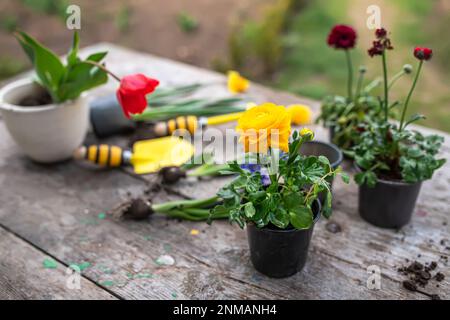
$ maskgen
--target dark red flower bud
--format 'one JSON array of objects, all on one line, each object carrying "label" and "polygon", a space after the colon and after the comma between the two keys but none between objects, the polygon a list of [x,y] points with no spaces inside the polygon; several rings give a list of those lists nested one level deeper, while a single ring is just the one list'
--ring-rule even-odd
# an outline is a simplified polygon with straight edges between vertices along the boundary
[{"label": "dark red flower bud", "polygon": [[382,39],[386,37],[387,35],[387,30],[383,28],[379,28],[381,29],[376,29],[375,34],[378,39]]},{"label": "dark red flower bud", "polygon": [[146,95],[153,92],[158,85],[159,85],[159,81],[151,78],[149,78],[142,74],[135,74],[126,76],[121,79],[120,86],[116,93],[117,97],[126,117],[130,119],[130,114],[138,114],[143,112],[147,108],[147,104]]},{"label": "dark red flower bud", "polygon": [[382,55],[384,48],[383,44],[378,40],[373,42],[373,46],[368,50],[369,55],[372,57],[376,55]]},{"label": "dark red flower bud", "polygon": [[416,47],[414,51],[414,55],[417,59],[421,60],[425,60],[427,61],[431,59],[433,54],[433,53],[432,49],[428,48]]},{"label": "dark red flower bud", "polygon": [[327,41],[328,45],[336,49],[342,49],[347,50],[355,47],[357,36],[356,31],[351,27],[346,25],[336,25],[331,31],[328,37]]}]

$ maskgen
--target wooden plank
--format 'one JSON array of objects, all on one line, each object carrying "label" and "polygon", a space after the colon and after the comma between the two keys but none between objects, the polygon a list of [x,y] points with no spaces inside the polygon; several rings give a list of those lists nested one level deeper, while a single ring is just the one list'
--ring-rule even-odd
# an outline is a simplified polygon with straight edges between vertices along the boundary
[{"label": "wooden plank", "polygon": [[[438,260],[440,255],[448,257],[449,252],[439,241],[450,238],[446,215],[450,207],[448,200],[449,166],[439,171],[433,180],[425,183],[412,224],[399,232],[375,228],[362,221],[357,214],[357,187],[353,184],[346,186],[337,180],[335,188],[335,205],[333,221],[341,225],[342,232],[334,234],[327,231],[325,219],[316,226],[307,265],[303,272],[289,279],[270,279],[257,273],[249,261],[245,232],[223,221],[209,226],[203,223],[178,222],[158,216],[142,222],[118,222],[110,218],[100,220],[97,214],[112,208],[129,197],[128,193],[138,195],[157,180],[154,175],[136,177],[129,173],[108,170],[90,171],[80,164],[68,163],[51,166],[37,165],[26,159],[10,139],[0,122],[0,153],[0,183],[10,186],[0,192],[0,223],[65,263],[88,261],[93,265],[83,272],[87,278],[105,286],[114,293],[125,298],[171,299],[175,298],[206,299],[264,298],[317,299],[397,299],[424,298],[400,288],[403,277],[397,273],[396,268],[422,254],[421,259]],[[84,52],[109,49],[108,65],[119,74],[143,72],[161,79],[164,84],[184,84],[196,81],[215,84],[202,94],[212,96],[227,95],[224,78],[216,73],[100,43]],[[226,180],[217,179],[210,181],[188,180],[154,193],[154,202],[182,197],[201,197],[213,194]],[[293,96],[253,85],[247,99],[259,102],[269,100],[287,104],[304,101]],[[366,287],[367,267],[371,265],[378,265],[382,272],[382,288],[376,292]],[[433,292],[449,299],[448,270],[445,261],[441,258],[440,269],[447,277]],[[166,253],[175,258],[174,266],[159,266],[154,260]],[[93,95],[101,95],[113,89],[116,84],[111,81],[109,85],[94,91]],[[326,139],[326,129],[316,127],[316,134],[321,139]],[[199,236],[190,236],[190,229],[200,229]],[[125,145],[126,140],[116,139],[120,144]],[[318,104],[311,103],[317,113]],[[443,150],[447,158],[450,151]]]},{"label": "wooden plank", "polygon": [[0,261],[0,299],[4,300],[15,299],[106,299],[115,299],[115,297],[106,291],[85,278],[80,276],[80,287],[71,289],[67,286],[68,276],[66,272],[67,266],[56,261],[54,268],[44,268],[43,263],[46,259],[53,259],[35,248],[13,234],[0,227],[0,250],[2,257]]}]

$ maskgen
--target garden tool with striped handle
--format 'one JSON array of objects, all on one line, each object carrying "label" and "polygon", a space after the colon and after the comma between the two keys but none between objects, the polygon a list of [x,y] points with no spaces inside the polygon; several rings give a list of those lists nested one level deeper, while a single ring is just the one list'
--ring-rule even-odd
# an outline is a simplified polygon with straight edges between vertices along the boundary
[{"label": "garden tool with striped handle", "polygon": [[129,165],[133,166],[135,174],[144,174],[157,172],[162,168],[166,167],[179,166],[190,160],[194,153],[194,146],[190,143],[182,139],[175,137],[164,137],[156,139],[138,141],[133,146],[133,150],[123,149],[117,146],[104,144],[98,145],[83,146],[74,151],[74,159],[85,159],[90,162],[105,167],[117,167]]},{"label": "garden tool with striped handle", "polygon": [[217,125],[238,120],[241,116],[243,112],[238,112],[216,116],[208,117],[202,117],[198,118],[195,116],[182,116],[166,121],[155,123],[154,131],[157,136],[167,136],[173,134],[177,130],[186,130],[192,135],[196,132],[199,127],[204,127],[208,125]]}]

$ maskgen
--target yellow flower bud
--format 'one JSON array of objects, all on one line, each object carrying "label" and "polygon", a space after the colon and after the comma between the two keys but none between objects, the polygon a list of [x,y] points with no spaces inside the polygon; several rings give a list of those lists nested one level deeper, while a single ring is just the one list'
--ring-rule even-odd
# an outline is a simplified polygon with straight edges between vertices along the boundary
[{"label": "yellow flower bud", "polygon": [[228,74],[228,83],[227,81],[229,91],[234,94],[238,93],[242,93],[246,91],[250,85],[250,81],[247,79],[243,77],[236,71],[229,71]]},{"label": "yellow flower bud", "polygon": [[312,141],[314,138],[314,132],[311,130],[307,128],[304,128],[300,130],[300,135],[305,138],[307,138],[308,141]]},{"label": "yellow flower bud", "polygon": [[306,125],[311,123],[312,117],[312,113],[311,108],[305,105],[297,104],[296,105],[292,105],[287,108],[289,109],[287,109],[291,116],[291,120],[294,125]]}]

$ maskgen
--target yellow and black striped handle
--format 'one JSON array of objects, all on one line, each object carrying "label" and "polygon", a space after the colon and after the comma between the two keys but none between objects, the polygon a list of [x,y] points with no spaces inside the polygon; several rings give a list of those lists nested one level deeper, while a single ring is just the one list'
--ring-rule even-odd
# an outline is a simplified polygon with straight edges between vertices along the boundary
[{"label": "yellow and black striped handle", "polygon": [[158,122],[155,126],[154,131],[157,136],[168,136],[173,134],[177,130],[187,130],[190,134],[194,134],[197,129],[199,125],[199,122],[196,116],[180,116],[176,118],[169,120],[165,122]]},{"label": "yellow and black striped handle", "polygon": [[102,166],[111,167],[118,167],[129,163],[130,159],[131,152],[123,149],[117,146],[103,144],[97,145],[83,146],[74,151],[74,159],[85,159],[92,163]]}]

